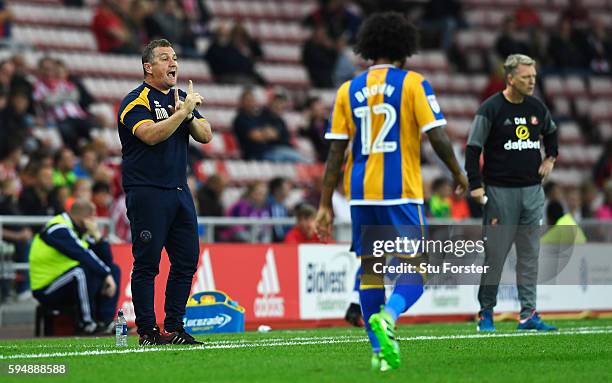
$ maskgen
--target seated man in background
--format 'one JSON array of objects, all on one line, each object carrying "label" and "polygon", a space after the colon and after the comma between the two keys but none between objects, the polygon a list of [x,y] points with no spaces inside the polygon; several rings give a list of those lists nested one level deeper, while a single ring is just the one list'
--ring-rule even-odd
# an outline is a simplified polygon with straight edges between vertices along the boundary
[{"label": "seated man in background", "polygon": [[95,206],[89,200],[77,199],[72,205],[69,213],[63,213],[52,218],[34,238],[30,251],[30,280],[34,297],[43,305],[54,307],[74,304],[78,306],[80,329],[84,334],[103,333],[112,333],[113,321],[118,299],[118,287],[120,280],[120,271],[117,265],[113,264],[111,251],[108,242],[102,238],[95,219]]}]

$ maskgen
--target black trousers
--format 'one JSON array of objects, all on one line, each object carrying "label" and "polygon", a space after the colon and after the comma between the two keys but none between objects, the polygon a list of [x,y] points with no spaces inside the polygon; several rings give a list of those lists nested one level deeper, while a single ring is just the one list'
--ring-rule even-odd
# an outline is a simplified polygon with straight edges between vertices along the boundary
[{"label": "black trousers", "polygon": [[137,326],[140,333],[156,325],[154,305],[154,290],[155,278],[158,274],[162,248],[166,249],[171,264],[165,294],[165,313],[164,328],[170,332],[182,327],[186,304],[191,288],[193,276],[196,270],[199,253],[199,242],[197,230],[197,218],[190,190],[186,186],[182,188],[166,189],[151,187],[133,187],[126,191],[127,214],[130,221],[133,247],[132,251],[134,259],[131,286]]}]

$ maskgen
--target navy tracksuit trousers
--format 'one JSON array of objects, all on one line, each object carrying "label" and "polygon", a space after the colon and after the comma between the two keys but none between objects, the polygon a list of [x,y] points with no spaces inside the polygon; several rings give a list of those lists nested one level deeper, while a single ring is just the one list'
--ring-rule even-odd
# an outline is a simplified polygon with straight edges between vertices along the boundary
[{"label": "navy tracksuit trousers", "polygon": [[107,297],[100,294],[104,279],[81,265],[71,268],[43,289],[33,291],[33,295],[40,303],[50,307],[61,307],[69,303],[77,303],[80,322],[85,323],[100,321],[106,323],[113,321],[116,312],[120,289],[121,272],[118,266],[113,263],[111,250],[108,242],[104,241],[90,248],[109,268],[117,286],[116,294],[112,297]]},{"label": "navy tracksuit trousers", "polygon": [[166,249],[171,265],[165,291],[165,314],[164,327],[166,331],[173,331],[182,327],[186,303],[191,289],[192,279],[197,267],[199,252],[199,242],[197,228],[197,217],[192,197],[188,187],[171,189],[143,186],[130,188],[126,192],[127,215],[130,221],[133,247],[132,251],[134,258],[131,287],[138,331],[142,333],[156,325],[154,305],[154,290],[155,278],[158,274],[162,248]]}]

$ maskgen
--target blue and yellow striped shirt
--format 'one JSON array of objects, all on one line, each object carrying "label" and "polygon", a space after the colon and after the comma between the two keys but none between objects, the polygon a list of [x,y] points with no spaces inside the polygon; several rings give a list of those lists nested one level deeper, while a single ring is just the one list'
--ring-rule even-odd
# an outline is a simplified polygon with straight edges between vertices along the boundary
[{"label": "blue and yellow striped shirt", "polygon": [[397,68],[391,65],[376,65],[342,85],[337,92],[325,138],[351,140],[345,172],[344,185],[346,194],[350,199],[351,205],[393,205],[407,203],[423,203],[422,179],[420,169],[420,156],[421,134],[426,131],[447,124],[445,120],[430,84],[418,73]]}]

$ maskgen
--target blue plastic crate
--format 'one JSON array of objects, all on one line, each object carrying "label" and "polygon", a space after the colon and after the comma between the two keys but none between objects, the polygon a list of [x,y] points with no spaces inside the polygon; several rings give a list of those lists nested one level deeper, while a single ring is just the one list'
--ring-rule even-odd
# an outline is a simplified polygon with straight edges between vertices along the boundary
[{"label": "blue plastic crate", "polygon": [[246,310],[235,301],[231,300],[227,294],[221,291],[204,291],[193,295],[188,299],[184,321],[184,327],[187,332],[191,334],[221,333],[244,332],[244,311]]}]

